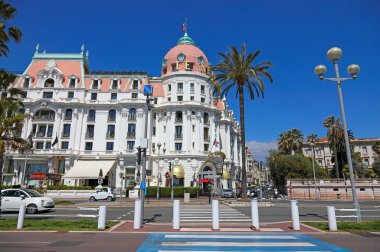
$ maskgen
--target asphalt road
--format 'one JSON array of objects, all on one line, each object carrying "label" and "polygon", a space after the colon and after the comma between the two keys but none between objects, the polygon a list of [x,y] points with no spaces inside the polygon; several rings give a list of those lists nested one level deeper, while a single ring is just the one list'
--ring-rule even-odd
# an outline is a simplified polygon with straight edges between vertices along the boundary
[{"label": "asphalt road", "polygon": [[[26,215],[26,218],[51,219],[68,219],[95,218],[98,212],[90,209],[95,209],[100,205],[107,205],[107,220],[133,220],[134,216],[134,209],[133,205],[127,207],[117,206],[116,202],[107,203],[97,202],[93,203],[88,202],[86,207],[69,206],[59,206],[48,212],[44,212],[32,215]],[[338,209],[352,209],[352,203],[348,201],[299,201],[299,205],[300,221],[327,221],[327,215],[326,206],[334,206]],[[259,207],[260,222],[272,222],[287,221],[291,220],[290,202],[287,200],[274,200],[272,206],[264,207]],[[172,206],[153,206],[145,203],[144,216],[145,222],[167,223],[171,223],[172,219]],[[380,220],[380,201],[364,201],[360,203],[363,220]],[[250,216],[250,207],[232,207],[222,206],[221,209],[228,210],[228,208],[232,208],[236,210],[233,214],[242,214],[249,218]],[[211,211],[211,205],[193,205],[189,207],[197,209],[201,212]],[[17,218],[18,213],[2,213],[2,218]],[[336,211],[336,216],[353,215],[354,212],[344,212]],[[338,218],[338,220],[354,220],[354,218]],[[210,218],[211,221],[211,213]]]}]

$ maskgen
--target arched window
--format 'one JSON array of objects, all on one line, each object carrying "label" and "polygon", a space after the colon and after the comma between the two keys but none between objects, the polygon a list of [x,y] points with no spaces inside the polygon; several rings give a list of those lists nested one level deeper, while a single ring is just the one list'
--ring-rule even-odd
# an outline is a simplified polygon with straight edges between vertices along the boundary
[{"label": "arched window", "polygon": [[209,117],[208,113],[204,113],[203,120],[204,118],[204,124],[209,124]]},{"label": "arched window", "polygon": [[110,122],[114,122],[116,119],[116,110],[113,109],[109,111],[108,120]]},{"label": "arched window", "polygon": [[65,120],[72,120],[72,109],[66,109],[65,114]]},{"label": "arched window", "polygon": [[176,111],[176,115],[175,122],[178,123],[182,123],[183,122],[182,111]]},{"label": "arched window", "polygon": [[135,108],[131,108],[130,110],[129,108],[128,119],[130,121],[136,121],[136,110]]},{"label": "arched window", "polygon": [[44,109],[40,109],[42,110],[38,110],[33,117],[33,120],[46,121],[54,121],[55,119],[55,112],[52,110]]},{"label": "arched window", "polygon": [[46,80],[44,84],[44,87],[54,87],[54,80],[50,78]]}]

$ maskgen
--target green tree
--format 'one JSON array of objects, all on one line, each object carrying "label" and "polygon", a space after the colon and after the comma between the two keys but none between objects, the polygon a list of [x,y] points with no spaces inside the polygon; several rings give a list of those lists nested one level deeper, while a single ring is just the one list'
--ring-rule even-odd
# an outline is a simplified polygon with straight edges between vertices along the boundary
[{"label": "green tree", "polygon": [[372,149],[379,157],[380,155],[380,142],[376,142],[372,147]]},{"label": "green tree", "polygon": [[9,26],[5,23],[12,19],[13,19],[16,13],[16,9],[13,6],[6,2],[2,0],[0,0],[0,57],[3,56],[7,57],[9,52],[8,43],[11,39],[17,43],[21,42],[22,33],[18,28],[13,26]]},{"label": "green tree", "polygon": [[[273,180],[274,184],[278,190],[282,193],[286,193],[286,180],[291,178],[298,179],[313,179],[312,163],[312,159],[301,154],[291,155],[283,155],[276,151],[270,151],[270,155],[266,160],[270,168],[271,179]],[[317,164],[315,163],[316,178],[323,178],[327,177],[326,171]]]},{"label": "green tree", "polygon": [[379,178],[380,176],[380,159],[377,159],[377,161],[376,159],[372,165],[372,168],[376,173]]},{"label": "green tree", "polygon": [[253,66],[255,58],[260,54],[259,50],[254,53],[247,53],[245,44],[243,43],[240,53],[236,47],[231,47],[227,53],[218,53],[222,58],[220,62],[215,66],[211,68],[213,73],[210,78],[211,83],[213,83],[215,92],[219,92],[222,96],[228,93],[231,89],[236,88],[236,97],[239,97],[240,115],[241,139],[242,161],[242,197],[246,199],[247,195],[246,192],[247,188],[246,165],[245,140],[245,124],[244,89],[247,88],[251,101],[256,97],[264,97],[264,78],[268,79],[271,82],[273,82],[273,78],[267,70],[272,67],[272,62],[265,61]]},{"label": "green tree", "polygon": [[[22,111],[23,105],[19,97],[25,93],[20,89],[11,87],[11,85],[15,80],[16,76],[8,73],[6,71],[0,70],[0,91],[1,95],[0,100],[0,169],[0,193],[1,195],[2,183],[2,169],[4,161],[4,153],[9,150],[17,151],[21,153],[30,149],[31,145],[28,141],[20,137],[24,121],[27,116]],[[1,208],[1,201],[0,206]]]},{"label": "green tree", "polygon": [[304,139],[303,135],[299,129],[292,129],[292,130],[284,132],[279,135],[278,142],[278,147],[281,153],[284,154],[290,154],[294,155],[297,153],[301,153],[302,143]]},{"label": "green tree", "polygon": [[[340,121],[339,122],[339,118],[335,120],[335,118],[334,116],[330,116],[324,120],[323,125],[325,127],[328,129],[327,134],[328,139],[330,147],[331,148],[332,148],[334,153],[334,157],[336,157],[337,157],[337,149],[336,145],[337,133],[337,128]],[[338,162],[337,158],[335,158],[334,160],[335,172],[338,179],[339,177],[339,171]]]}]

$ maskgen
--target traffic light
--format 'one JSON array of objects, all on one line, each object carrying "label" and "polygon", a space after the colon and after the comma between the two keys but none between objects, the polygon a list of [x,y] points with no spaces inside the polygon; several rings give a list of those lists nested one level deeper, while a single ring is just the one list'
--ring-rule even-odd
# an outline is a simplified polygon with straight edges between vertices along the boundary
[{"label": "traffic light", "polygon": [[141,158],[142,150],[139,146],[137,149],[138,150],[137,155],[137,164],[140,165],[141,165]]}]

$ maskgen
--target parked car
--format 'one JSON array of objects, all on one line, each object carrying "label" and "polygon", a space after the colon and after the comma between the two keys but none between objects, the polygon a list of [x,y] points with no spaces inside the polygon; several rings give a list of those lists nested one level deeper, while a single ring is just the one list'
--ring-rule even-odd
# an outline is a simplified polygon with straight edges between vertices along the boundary
[{"label": "parked car", "polygon": [[223,189],[222,196],[222,198],[230,198],[234,197],[233,192],[233,190],[231,189]]},{"label": "parked car", "polygon": [[97,188],[96,191],[91,194],[89,199],[91,202],[99,200],[106,200],[109,202],[116,200],[116,195],[115,190],[109,187],[104,187],[102,188]]},{"label": "parked car", "polygon": [[40,211],[47,211],[55,207],[54,202],[51,198],[44,196],[38,192],[32,189],[26,189],[16,188],[14,189],[6,189],[2,191],[1,196],[1,211],[19,211],[20,206],[24,204],[26,205],[26,213],[30,214],[34,214]]}]

